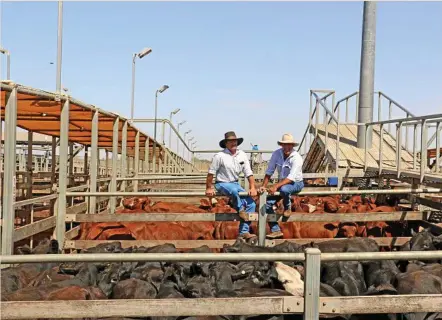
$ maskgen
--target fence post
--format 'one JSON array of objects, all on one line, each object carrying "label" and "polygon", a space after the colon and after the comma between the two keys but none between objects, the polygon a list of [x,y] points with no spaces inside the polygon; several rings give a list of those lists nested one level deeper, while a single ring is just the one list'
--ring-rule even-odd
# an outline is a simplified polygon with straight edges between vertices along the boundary
[{"label": "fence post", "polygon": [[319,249],[315,248],[307,248],[305,251],[306,263],[305,261],[304,294],[304,320],[319,320],[319,310],[320,282],[320,273],[321,253]]},{"label": "fence post", "polygon": [[265,244],[266,235],[267,215],[266,209],[267,195],[268,195],[267,190],[260,195],[259,201],[260,205],[259,207],[258,224],[258,232],[259,230],[258,237],[258,241],[260,246],[264,246]]},{"label": "fence post", "polygon": [[66,229],[66,208],[67,170],[68,155],[69,131],[70,102],[68,97],[66,97],[64,102],[61,107],[60,126],[60,134],[59,161],[60,165],[59,168],[58,191],[58,197],[56,205],[56,223],[55,234],[60,248],[64,248],[64,244]]}]

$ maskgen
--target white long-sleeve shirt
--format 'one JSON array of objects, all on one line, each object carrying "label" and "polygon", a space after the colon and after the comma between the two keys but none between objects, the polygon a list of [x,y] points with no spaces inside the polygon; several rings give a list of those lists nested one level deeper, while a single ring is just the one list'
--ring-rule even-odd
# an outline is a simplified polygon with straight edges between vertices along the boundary
[{"label": "white long-sleeve shirt", "polygon": [[247,155],[241,150],[236,151],[235,155],[232,155],[230,151],[227,148],[222,151],[215,154],[213,158],[210,166],[208,172],[216,176],[215,181],[224,182],[233,182],[239,180],[239,175],[242,171],[246,177],[253,175]]},{"label": "white long-sleeve shirt", "polygon": [[303,160],[301,156],[297,151],[293,150],[291,154],[284,161],[283,149],[281,148],[273,152],[266,171],[266,175],[272,176],[276,168],[278,175],[278,180],[280,181],[287,178],[295,182],[303,181],[302,168],[303,164]]}]

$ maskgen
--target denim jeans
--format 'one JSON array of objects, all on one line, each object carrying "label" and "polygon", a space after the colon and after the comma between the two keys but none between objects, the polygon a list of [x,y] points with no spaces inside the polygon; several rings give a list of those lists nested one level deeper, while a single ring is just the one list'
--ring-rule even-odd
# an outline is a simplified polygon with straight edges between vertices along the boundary
[{"label": "denim jeans", "polygon": [[[256,208],[256,204],[250,196],[240,198],[238,194],[240,192],[245,192],[245,189],[242,188],[238,182],[216,182],[215,187],[216,191],[230,198],[233,206],[237,211],[239,211],[244,208],[246,213],[254,213]],[[248,222],[240,221],[239,230],[240,235],[250,232],[250,226],[251,222],[249,220]],[[269,224],[272,232],[281,231],[276,221]]]},{"label": "denim jeans", "polygon": [[280,196],[267,200],[266,205],[266,212],[269,213],[274,213],[273,209],[273,205],[282,198],[283,202],[284,210],[289,210],[291,207],[291,195],[295,193],[298,193],[303,189],[304,185],[303,181],[299,181],[301,182],[293,182],[289,184],[284,185],[279,189],[280,195]]}]

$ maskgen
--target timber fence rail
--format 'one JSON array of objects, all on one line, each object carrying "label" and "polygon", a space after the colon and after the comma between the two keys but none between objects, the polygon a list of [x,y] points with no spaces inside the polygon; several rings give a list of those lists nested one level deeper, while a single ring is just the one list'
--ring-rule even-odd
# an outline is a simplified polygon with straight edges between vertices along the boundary
[{"label": "timber fence rail", "polygon": [[246,261],[305,261],[304,291],[302,296],[249,297],[245,298],[145,299],[66,301],[26,301],[28,308],[22,308],[23,301],[1,301],[1,319],[53,318],[137,317],[156,316],[196,316],[277,314],[303,314],[305,320],[318,320],[320,315],[409,313],[418,312],[442,312],[442,294],[408,295],[401,295],[320,297],[320,279],[321,261],[407,260],[442,260],[442,251],[386,252],[323,253],[317,248],[307,248],[304,253],[160,253],[153,254],[145,253],[117,253],[107,254],[96,253],[71,255],[59,254],[35,255],[2,255],[0,260],[1,264],[11,264],[53,262],[124,262],[147,261],[158,262],[229,261],[233,262]]}]

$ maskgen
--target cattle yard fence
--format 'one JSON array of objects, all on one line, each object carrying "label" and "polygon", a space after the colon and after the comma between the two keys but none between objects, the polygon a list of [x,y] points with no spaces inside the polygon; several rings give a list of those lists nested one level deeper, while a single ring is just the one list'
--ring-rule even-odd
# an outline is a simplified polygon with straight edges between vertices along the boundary
[{"label": "cattle yard fence", "polygon": [[409,313],[420,312],[442,312],[442,294],[354,296],[320,297],[320,280],[321,262],[334,261],[400,260],[442,260],[442,251],[384,252],[323,253],[317,248],[308,248],[302,253],[158,253],[154,254],[144,253],[117,253],[105,254],[97,253],[66,255],[51,254],[41,255],[2,255],[1,264],[15,264],[49,262],[133,262],[137,261],[150,262],[194,262],[229,261],[233,262],[248,261],[305,261],[304,296],[286,296],[231,298],[160,299],[141,299],[62,301],[26,301],[28,308],[23,308],[23,301],[1,301],[1,319],[56,318],[136,317],[157,316],[198,316],[275,314],[302,314],[305,320],[318,320],[320,315]]}]

